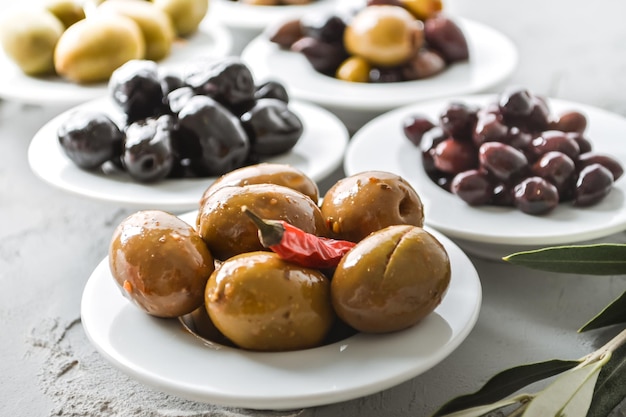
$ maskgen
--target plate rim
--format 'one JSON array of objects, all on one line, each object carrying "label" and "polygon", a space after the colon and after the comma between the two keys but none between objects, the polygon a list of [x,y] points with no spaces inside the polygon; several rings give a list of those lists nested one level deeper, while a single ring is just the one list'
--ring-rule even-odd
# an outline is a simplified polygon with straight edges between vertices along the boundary
[{"label": "plate rim", "polygon": [[[596,228],[592,231],[581,232],[576,228],[569,228],[568,232],[541,237],[522,235],[515,236],[512,241],[511,236],[497,233],[484,234],[449,227],[447,222],[443,220],[434,222],[431,216],[425,216],[425,224],[443,233],[452,238],[466,239],[464,246],[471,241],[480,243],[519,246],[555,245],[582,242],[592,239],[602,238],[626,229],[626,207],[622,206],[619,212],[621,220],[600,228]],[[423,112],[424,107],[442,106],[452,101],[465,101],[470,103],[485,102],[496,98],[499,93],[483,93],[437,98],[407,105],[386,112],[370,120],[353,135],[346,151],[343,168],[347,176],[358,171],[354,166],[357,159],[353,155],[356,149],[364,139],[368,130],[380,123],[395,118],[400,127],[400,117],[411,112]],[[555,105],[562,108],[577,109],[586,114],[594,114],[623,123],[626,129],[626,118],[616,113],[591,105],[569,100],[552,97],[546,97],[551,108]],[[531,219],[530,215],[523,215],[513,209],[489,206],[477,207],[468,206],[457,198],[434,185],[424,174],[420,174],[420,179],[428,179],[426,189],[432,189],[444,196],[445,202],[452,202],[456,205],[461,205],[468,210],[486,210],[509,212]],[[620,178],[621,190],[626,194],[626,180]],[[593,128],[593,120],[589,120],[588,130]],[[532,219],[545,219],[550,217],[538,216]],[[417,162],[419,170],[422,166],[421,159]],[[586,208],[573,209],[582,213]],[[418,185],[420,195],[425,191]],[[592,137],[592,146],[594,142]]]},{"label": "plate rim", "polygon": [[[89,305],[96,290],[101,286],[107,285],[111,291],[117,290],[112,278],[105,284],[104,280],[110,277],[99,274],[103,268],[108,268],[107,257],[101,260],[90,276],[84,288],[81,300],[81,318],[86,335],[92,344],[111,364],[127,374],[145,384],[186,399],[223,406],[243,407],[253,409],[264,409],[283,410],[324,405],[345,401],[373,394],[392,387],[418,376],[440,363],[459,347],[472,331],[478,319],[482,303],[482,287],[478,273],[467,255],[453,242],[438,231],[425,227],[441,241],[449,252],[453,269],[453,280],[442,304],[446,303],[446,297],[458,296],[462,290],[464,297],[472,296],[466,302],[466,316],[460,318],[465,323],[461,329],[454,329],[447,342],[438,348],[427,366],[423,366],[416,372],[409,368],[381,382],[372,382],[359,386],[358,384],[342,391],[335,389],[315,390],[307,395],[278,395],[269,397],[265,394],[255,394],[236,392],[207,392],[207,388],[201,389],[197,387],[193,388],[183,381],[172,384],[167,378],[154,373],[146,372],[121,359],[107,349],[100,339],[105,329],[95,330],[92,321],[96,313],[89,311]],[[246,357],[251,354],[258,359],[265,355],[281,355],[286,353],[243,352]],[[306,355],[307,351],[285,352],[292,355]],[[190,343],[201,343],[198,339],[189,334]],[[340,342],[322,347],[327,349],[334,348]],[[350,340],[356,336],[344,340],[352,343],[368,343]],[[419,331],[419,325],[406,331]],[[137,310],[133,314],[146,314]],[[186,213],[192,217],[194,212]],[[448,303],[454,302],[448,297]],[[119,291],[119,298],[124,298]],[[468,294],[467,288],[473,290]],[[216,352],[208,348],[208,352]],[[124,303],[130,305],[125,299]]]}]

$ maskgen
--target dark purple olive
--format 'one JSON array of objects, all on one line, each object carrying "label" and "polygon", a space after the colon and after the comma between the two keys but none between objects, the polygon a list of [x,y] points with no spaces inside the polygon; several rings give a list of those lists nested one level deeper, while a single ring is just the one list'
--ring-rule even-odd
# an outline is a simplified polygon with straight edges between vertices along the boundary
[{"label": "dark purple olive", "polygon": [[527,89],[516,86],[512,86],[507,88],[499,95],[499,103],[500,109],[507,123],[515,122],[522,118],[529,116],[533,109],[533,102],[531,93]]},{"label": "dark purple olive", "polygon": [[458,140],[471,140],[477,120],[477,114],[478,108],[475,106],[460,102],[450,102],[440,115],[439,118],[440,125],[447,134]]},{"label": "dark purple olive", "polygon": [[456,23],[445,15],[440,14],[427,19],[424,23],[424,34],[427,45],[439,53],[447,63],[452,63],[469,59],[469,50],[467,40],[463,32]]},{"label": "dark purple olive", "polygon": [[478,170],[469,170],[457,174],[452,181],[450,190],[468,204],[474,206],[488,204],[491,200],[493,193],[493,186],[485,173]]},{"label": "dark purple olive", "polygon": [[513,190],[514,204],[518,209],[527,214],[538,215],[546,214],[558,207],[559,199],[558,191],[554,185],[542,178],[534,176],[525,179],[516,185]]},{"label": "dark purple olive", "polygon": [[193,166],[200,176],[217,176],[243,166],[248,154],[250,146],[249,139],[238,118],[231,113],[228,109],[215,100],[207,96],[197,95],[190,99],[178,114],[180,128],[183,135],[189,135],[197,140],[201,149],[201,154],[192,159]]},{"label": "dark purple olive", "polygon": [[422,48],[412,57],[408,61],[403,67],[403,77],[406,81],[423,79],[430,77],[440,73],[446,68],[446,63],[439,53],[424,47]]},{"label": "dark purple olive", "polygon": [[372,67],[369,72],[369,76],[368,81],[371,83],[393,83],[398,82],[405,81],[404,75],[404,71],[402,67]]},{"label": "dark purple olive", "polygon": [[174,155],[172,141],[172,133],[174,129],[173,117],[169,115],[164,115],[158,118],[147,118],[134,122],[127,127],[122,160],[124,168],[133,179],[140,182],[153,182],[161,180],[168,176],[174,164]]},{"label": "dark purple olive", "polygon": [[479,147],[486,142],[496,141],[501,142],[505,141],[509,132],[509,128],[502,122],[502,118],[497,114],[493,113],[482,113],[478,116],[472,135],[472,139],[476,147]]},{"label": "dark purple olive", "polygon": [[549,130],[549,126],[551,122],[551,116],[549,107],[546,100],[540,96],[532,95],[532,109],[525,121],[525,128],[530,131],[535,132],[539,132]]},{"label": "dark purple olive", "polygon": [[541,132],[541,135],[532,140],[530,146],[530,150],[537,158],[546,153],[552,151],[558,151],[563,153],[570,157],[572,160],[576,160],[581,152],[577,142],[571,137],[564,132],[553,130]]},{"label": "dark purple olive", "polygon": [[127,62],[114,71],[111,76],[108,85],[109,93],[113,101],[123,112],[127,118],[127,124],[144,118],[158,116],[165,113],[167,109],[158,71],[158,66],[154,61],[144,60],[132,60]]},{"label": "dark purple olive", "polygon": [[159,77],[161,84],[162,91],[164,96],[167,97],[168,94],[177,89],[186,86],[184,81],[180,75],[176,72],[163,69],[159,69]]},{"label": "dark purple olive", "polygon": [[193,88],[197,94],[209,96],[228,108],[253,99],[255,91],[255,85],[251,71],[239,58],[231,57],[227,57],[222,59],[207,62],[202,60],[192,67],[184,78],[185,84]]},{"label": "dark purple olive", "polygon": [[495,178],[501,181],[506,182],[515,181],[525,174],[528,167],[528,162],[525,155],[520,151],[512,146],[497,142],[487,142],[479,147],[478,155],[480,166]]},{"label": "dark purple olive", "polygon": [[573,161],[566,155],[557,151],[552,151],[543,155],[532,165],[531,170],[532,174],[545,179],[557,187],[561,201],[572,199],[576,178],[576,167]]},{"label": "dark purple olive", "polygon": [[90,170],[99,168],[103,163],[116,158],[120,155],[124,134],[108,115],[96,111],[78,110],[71,113],[59,126],[56,133],[60,145],[67,157],[82,169]]},{"label": "dark purple olive", "polygon": [[276,44],[283,49],[288,49],[299,39],[303,37],[302,28],[300,22],[300,18],[296,17],[286,21],[282,21],[268,26],[265,30],[265,35],[269,41]]},{"label": "dark purple olive", "polygon": [[590,140],[583,134],[576,132],[567,132],[566,135],[571,138],[578,144],[580,151],[581,155],[585,153],[593,151],[592,150],[592,146]]},{"label": "dark purple olive", "polygon": [[289,95],[285,87],[281,82],[273,80],[269,80],[256,86],[254,94],[254,99],[256,100],[266,98],[271,98],[278,99],[286,103],[290,102],[289,101]]},{"label": "dark purple olive", "polygon": [[419,146],[425,133],[435,127],[435,124],[431,121],[429,117],[421,114],[414,114],[408,116],[404,118],[402,126],[405,137],[411,141],[415,146]]},{"label": "dark purple olive", "polygon": [[177,114],[186,104],[192,97],[196,95],[195,91],[191,87],[185,86],[174,90],[168,94],[167,99],[168,105],[172,113]]},{"label": "dark purple olive", "polygon": [[613,180],[616,181],[624,174],[624,170],[620,162],[608,155],[591,152],[586,152],[588,153],[581,154],[576,162],[577,168],[580,171],[585,167],[592,164],[597,163],[610,170],[613,176]]},{"label": "dark purple olive", "polygon": [[509,184],[503,183],[499,183],[494,185],[492,195],[491,204],[497,206],[512,207],[515,205],[514,202],[513,187]]},{"label": "dark purple olive", "polygon": [[449,136],[443,132],[440,126],[436,125],[436,126],[423,133],[420,143],[420,147],[423,153],[432,150],[434,151],[435,147],[444,140],[449,138]]},{"label": "dark purple olive", "polygon": [[323,42],[334,43],[339,43],[343,42],[343,38],[346,25],[345,21],[340,16],[330,13],[325,13],[320,12],[316,13],[305,13],[300,19],[300,23],[303,35],[317,39]]},{"label": "dark purple olive", "polygon": [[439,143],[434,149],[433,157],[435,165],[439,170],[449,174],[455,174],[472,169],[478,168],[478,159],[476,150],[472,142],[456,140],[452,138],[448,138]]},{"label": "dark purple olive", "polygon": [[338,67],[347,57],[347,53],[344,49],[343,44],[324,42],[314,38],[305,36],[293,43],[290,49],[294,52],[302,53],[315,70],[323,74],[330,75],[334,75]]},{"label": "dark purple olive", "polygon": [[283,101],[276,99],[268,98],[258,100],[252,109],[243,114],[240,119],[244,128],[248,135],[250,142],[250,153],[254,156],[269,156],[281,154],[286,152],[293,148],[301,136],[304,128],[302,122],[298,116],[290,110],[287,104]]},{"label": "dark purple olive", "polygon": [[572,110],[573,111],[567,111],[560,114],[559,117],[550,124],[550,129],[557,130],[565,132],[569,132],[584,133],[587,127],[587,119],[585,115],[581,112]]},{"label": "dark purple olive", "polygon": [[521,150],[525,150],[530,144],[533,138],[531,134],[515,126],[513,126],[508,129],[504,142],[517,149]]},{"label": "dark purple olive", "polygon": [[610,191],[614,182],[613,175],[610,170],[597,163],[585,166],[579,174],[576,186],[573,204],[580,207],[593,205],[599,202],[606,197]]}]

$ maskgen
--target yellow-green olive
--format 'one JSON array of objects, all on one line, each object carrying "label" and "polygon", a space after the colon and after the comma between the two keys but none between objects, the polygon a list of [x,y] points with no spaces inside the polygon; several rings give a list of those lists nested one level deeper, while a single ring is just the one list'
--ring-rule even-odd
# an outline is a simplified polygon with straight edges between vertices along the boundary
[{"label": "yellow-green olive", "polygon": [[330,285],[328,279],[320,272],[314,269],[305,268],[283,260],[272,252],[249,252],[230,258],[220,265],[211,276],[206,287],[205,304],[211,320],[220,331],[237,346],[246,349],[264,351],[284,351],[311,348],[321,344],[332,326],[335,317],[330,300]]},{"label": "yellow-green olive", "polygon": [[147,210],[134,213],[121,222],[114,232],[109,248],[109,266],[115,281],[130,300],[148,314],[160,317],[176,317],[189,313],[204,304],[204,291],[209,277],[214,270],[214,261],[210,252],[194,228],[172,214],[157,210]]},{"label": "yellow-green olive", "polygon": [[359,331],[378,333],[392,332],[413,326],[434,310],[440,303],[449,285],[451,274],[449,258],[444,246],[431,234],[419,227],[402,225],[388,227],[372,234],[357,244],[342,260],[336,269],[331,282],[331,295],[333,306],[339,318]]},{"label": "yellow-green olive", "polygon": [[371,68],[370,63],[364,58],[356,56],[352,56],[343,61],[336,72],[336,78],[344,81],[365,83],[369,81],[369,75]]},{"label": "yellow-green olive", "polygon": [[368,171],[349,176],[338,181],[330,188],[324,197],[321,206],[321,211],[327,226],[335,237],[346,240],[357,242],[373,232],[391,225],[405,224],[422,227],[424,219],[424,209],[421,199],[413,187],[403,178],[393,173],[381,171]]},{"label": "yellow-green olive", "polygon": [[63,24],[65,28],[66,28],[79,21],[85,18],[85,12],[81,3],[76,0],[47,0],[44,4],[45,9],[49,11],[57,17]]},{"label": "yellow-green olive", "polygon": [[400,4],[410,12],[417,18],[421,20],[425,20],[430,18],[442,10],[443,6],[441,0],[400,0]]},{"label": "yellow-green olive", "polygon": [[155,6],[156,6],[168,14],[174,26],[177,35],[183,37],[189,36],[197,31],[200,24],[208,12],[209,0],[152,0]]}]

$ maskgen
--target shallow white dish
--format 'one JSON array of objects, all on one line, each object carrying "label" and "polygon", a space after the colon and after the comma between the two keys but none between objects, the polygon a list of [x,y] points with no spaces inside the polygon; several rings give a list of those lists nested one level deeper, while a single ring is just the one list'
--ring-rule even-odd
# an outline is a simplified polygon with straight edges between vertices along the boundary
[{"label": "shallow white dish", "polygon": [[[99,171],[93,172],[80,169],[65,155],[57,140],[56,130],[74,109],[85,108],[101,110],[111,115],[120,113],[108,98],[102,98],[81,105],[66,111],[45,124],[34,136],[28,149],[28,161],[33,172],[47,182],[61,189],[90,198],[138,208],[156,208],[179,212],[197,208],[201,195],[216,178],[182,179],[170,179],[153,184],[142,184],[131,180],[128,176],[121,174],[117,175],[105,174]],[[332,114],[317,106],[292,100],[289,105],[291,110],[299,116],[304,125],[304,132],[294,148],[285,154],[266,159],[266,162],[284,163],[299,169],[315,181],[320,181],[330,174],[341,165],[348,140],[348,133],[344,125]]]},{"label": "shallow white dish", "polygon": [[[477,319],[482,299],[480,280],[471,262],[456,245],[436,231],[431,231],[444,245],[451,259],[452,277],[448,292],[436,310],[417,325],[407,330],[385,335],[358,334],[338,342],[317,348],[293,352],[269,353],[252,352],[224,346],[210,347],[190,333],[184,331],[178,320],[157,319],[142,312],[124,297],[111,276],[106,257],[96,268],[85,286],[81,304],[82,323],[88,337],[100,353],[114,365],[134,378],[159,390],[192,400],[230,406],[257,409],[290,409],[328,404],[373,394],[408,380],[432,368],[456,349],[471,331]],[[195,213],[189,213],[181,217],[189,222],[194,222]]]},{"label": "shallow white dish", "polygon": [[[107,82],[84,85],[71,82],[58,76],[38,77],[26,76],[7,56],[0,47],[0,97],[7,99],[35,105],[57,105],[61,107],[67,107],[105,96],[107,92]],[[164,68],[180,66],[189,61],[201,57],[223,57],[231,54],[233,46],[232,36],[226,28],[217,23],[209,22],[204,20],[197,33],[186,39],[180,39],[176,41],[169,56],[159,62],[160,66]]]},{"label": "shallow white dish", "polygon": [[[626,179],[622,178],[617,181],[609,195],[597,205],[586,208],[575,208],[567,203],[562,203],[552,212],[544,216],[531,216],[513,208],[485,206],[471,207],[454,195],[441,189],[429,179],[423,168],[421,153],[404,135],[401,122],[409,115],[420,113],[431,117],[434,122],[448,103],[454,100],[481,105],[493,100],[494,95],[475,95],[439,99],[400,108],[382,115],[365,125],[352,139],[346,152],[344,168],[347,175],[368,170],[384,170],[393,172],[403,177],[412,184],[422,199],[425,207],[425,223],[444,233],[469,252],[485,257],[499,258],[514,251],[527,250],[543,246],[581,242],[607,236],[626,229]],[[587,105],[556,99],[547,99],[553,114],[573,109],[583,112],[588,118],[587,135],[595,151],[610,154],[626,167],[626,149],[623,145],[623,139],[626,135],[626,119],[618,115]]]},{"label": "shallow white dish", "polygon": [[332,8],[337,2],[337,0],[316,0],[309,4],[302,5],[282,6],[261,6],[245,4],[237,1],[221,0],[211,0],[209,13],[209,17],[221,23],[230,28],[260,31],[264,30],[267,26],[277,20],[283,20],[294,15],[303,15],[309,13],[315,13]]},{"label": "shallow white dish", "polygon": [[465,34],[470,50],[470,58],[468,62],[454,64],[442,73],[427,79],[395,83],[353,83],[343,81],[317,73],[302,54],[282,49],[267,39],[267,35],[262,34],[255,38],[243,51],[241,55],[243,61],[247,63],[257,79],[278,79],[285,84],[293,97],[333,108],[352,111],[385,111],[408,104],[433,98],[478,92],[499,84],[509,77],[517,65],[518,55],[515,45],[501,33],[485,25],[465,19],[454,18]]}]

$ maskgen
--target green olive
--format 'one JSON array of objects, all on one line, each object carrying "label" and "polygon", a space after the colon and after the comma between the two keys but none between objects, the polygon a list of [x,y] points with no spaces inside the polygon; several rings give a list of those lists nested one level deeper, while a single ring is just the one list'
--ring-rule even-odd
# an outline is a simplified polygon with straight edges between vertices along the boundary
[{"label": "green olive", "polygon": [[336,72],[336,78],[344,81],[365,83],[369,81],[369,75],[371,68],[371,66],[368,61],[361,57],[355,56],[351,56],[345,60],[340,65]]},{"label": "green olive", "polygon": [[347,26],[344,33],[344,45],[350,54],[362,57],[373,65],[388,66],[396,66],[404,63],[420,49],[424,42],[423,23],[415,18],[404,7],[388,5],[376,5],[366,7],[356,14]]},{"label": "green olive", "polygon": [[206,308],[213,323],[228,339],[241,348],[262,351],[284,351],[310,348],[321,345],[332,326],[335,317],[330,300],[330,285],[328,279],[319,271],[299,266],[281,259],[275,253],[265,252],[250,252],[233,257],[224,262],[211,276],[206,286],[205,299]]},{"label": "green olive", "polygon": [[206,198],[199,210],[197,221],[197,229],[212,253],[217,259],[224,260],[235,255],[264,249],[259,240],[257,228],[250,218],[241,210],[245,206],[262,218],[276,220],[283,220],[309,233],[320,235],[328,234],[318,205],[308,197],[299,192],[281,185],[271,184],[251,184],[243,186],[233,186],[220,188]]},{"label": "green olive", "polygon": [[207,197],[218,189],[227,186],[242,186],[252,184],[267,183],[280,185],[288,187],[300,192],[311,198],[314,202],[318,202],[319,198],[319,190],[317,184],[310,178],[300,170],[289,165],[272,163],[261,163],[243,167],[232,171],[219,177],[213,184],[206,189],[200,202],[200,206]]},{"label": "green olive", "polygon": [[26,75],[42,75],[54,72],[54,53],[55,47],[63,33],[64,29],[63,23],[47,10],[21,11],[9,12],[0,22],[0,42],[5,53]]},{"label": "green olive", "polygon": [[79,21],[85,18],[85,11],[81,3],[76,0],[47,0],[44,4],[45,9],[49,11],[57,17],[63,24],[65,28],[66,28]]},{"label": "green olive", "polygon": [[321,207],[322,214],[328,227],[335,237],[355,242],[359,241],[371,233],[391,225],[407,224],[422,227],[424,219],[424,211],[422,201],[413,187],[404,179],[396,174],[380,171],[368,171],[349,176],[338,181],[330,188],[324,197]]},{"label": "green olive", "polygon": [[72,81],[80,83],[88,83],[104,81],[108,80],[114,70],[132,59],[143,59],[145,51],[145,43],[141,30],[135,21],[123,16],[104,13],[94,15],[78,22],[68,28],[60,38],[55,51],[54,60],[57,73]]},{"label": "green olive", "polygon": [[331,295],[333,306],[338,316],[349,325],[362,332],[382,333],[396,331],[413,326],[434,310],[440,303],[448,288],[451,276],[451,269],[448,255],[443,245],[431,234],[419,227],[404,225],[388,227],[372,234],[357,244],[342,260],[336,269],[331,281]]},{"label": "green olive", "polygon": [[172,22],[168,15],[163,11],[150,2],[142,1],[106,1],[97,8],[97,13],[116,13],[130,18],[136,22],[140,28],[144,38],[145,48],[144,58],[149,60],[158,61],[169,55],[176,35]]},{"label": "green olive", "polygon": [[208,12],[209,0],[152,0],[155,5],[169,15],[176,31],[177,35],[182,37],[186,37],[196,32],[200,24]]},{"label": "green olive", "polygon": [[211,253],[195,230],[182,220],[172,214],[157,210],[147,210],[134,213],[121,222],[114,232],[109,248],[109,266],[114,279],[126,296],[145,312],[158,317],[176,317],[189,313],[204,304],[204,291],[209,277],[214,270],[214,263]]}]

